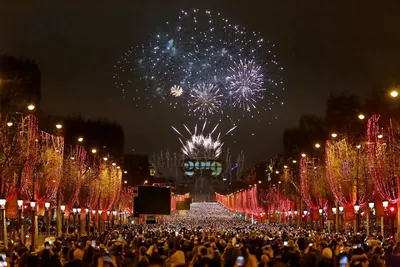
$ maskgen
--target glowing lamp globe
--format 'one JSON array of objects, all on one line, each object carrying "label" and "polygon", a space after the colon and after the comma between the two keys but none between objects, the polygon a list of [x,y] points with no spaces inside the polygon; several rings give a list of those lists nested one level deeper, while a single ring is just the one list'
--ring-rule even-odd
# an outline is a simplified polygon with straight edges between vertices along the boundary
[{"label": "glowing lamp globe", "polygon": [[62,212],[64,212],[66,207],[65,205],[61,205],[60,208]]},{"label": "glowing lamp globe", "polygon": [[397,90],[392,90],[390,93],[390,95],[391,97],[396,98],[398,95],[399,94]]},{"label": "glowing lamp globe", "polygon": [[371,200],[368,204],[369,208],[372,209],[374,208],[374,202],[372,201]]},{"label": "glowing lamp globe", "polygon": [[386,200],[382,201],[382,206],[385,208],[387,208],[389,204],[390,203]]}]

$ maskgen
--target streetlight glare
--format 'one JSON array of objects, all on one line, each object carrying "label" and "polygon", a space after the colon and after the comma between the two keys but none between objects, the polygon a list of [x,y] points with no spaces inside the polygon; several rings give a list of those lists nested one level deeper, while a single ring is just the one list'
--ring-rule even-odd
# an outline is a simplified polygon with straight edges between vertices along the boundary
[{"label": "streetlight glare", "polygon": [[359,114],[358,117],[360,120],[364,120],[365,119],[365,115],[361,114]]},{"label": "streetlight glare", "polygon": [[306,157],[306,154],[304,153],[301,154],[302,157]]},{"label": "streetlight glare", "polygon": [[361,148],[361,145],[356,145],[356,148],[359,149]]},{"label": "streetlight glare", "polygon": [[79,137],[77,140],[79,141],[77,142],[83,142],[84,138],[83,140],[83,137]]},{"label": "streetlight glare", "polygon": [[336,138],[337,137],[337,133],[332,133],[331,136],[332,138]]},{"label": "streetlight glare", "polygon": [[318,143],[316,143],[315,146],[315,148],[320,148],[322,146]]},{"label": "streetlight glare", "polygon": [[28,110],[33,111],[35,109],[35,105],[31,104],[27,106]]},{"label": "streetlight glare", "polygon": [[91,151],[93,154],[97,153],[97,150],[96,149],[92,149]]},{"label": "streetlight glare", "polygon": [[106,157],[104,157],[103,160],[106,161],[109,159]]},{"label": "streetlight glare", "polygon": [[10,127],[13,125],[13,122],[7,122],[7,126]]},{"label": "streetlight glare", "polygon": [[381,138],[382,140],[383,136],[382,134],[378,134],[377,136],[380,140]]},{"label": "streetlight glare", "polygon": [[56,127],[57,129],[61,129],[62,127],[63,126],[59,123],[55,125],[57,126]]},{"label": "streetlight glare", "polygon": [[391,97],[396,98],[398,95],[399,94],[397,90],[392,90],[390,93],[390,95]]}]

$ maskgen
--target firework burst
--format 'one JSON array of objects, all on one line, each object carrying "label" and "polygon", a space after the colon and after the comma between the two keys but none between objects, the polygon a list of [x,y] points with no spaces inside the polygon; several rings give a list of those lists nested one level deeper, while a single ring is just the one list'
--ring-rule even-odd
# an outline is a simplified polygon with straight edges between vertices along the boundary
[{"label": "firework burst", "polygon": [[263,86],[263,76],[261,66],[259,66],[252,60],[248,61],[244,60],[240,60],[240,63],[229,69],[230,74],[227,78],[230,97],[232,98],[232,106],[241,108],[244,111],[250,112],[251,110],[256,108],[256,103],[260,100],[262,100],[264,96],[263,94],[266,89]]},{"label": "firework burst", "polygon": [[[201,11],[197,8],[180,12],[175,22],[168,22],[161,26],[157,32],[152,35],[148,43],[129,49],[114,66],[117,71],[114,75],[115,86],[121,90],[125,99],[131,98],[135,101],[145,101],[152,107],[154,103],[167,102],[170,106],[187,108],[187,115],[196,116],[203,118],[219,116],[218,120],[224,116],[237,121],[247,115],[249,119],[262,111],[267,111],[277,104],[280,92],[284,90],[280,74],[282,69],[279,65],[273,52],[275,46],[267,41],[257,32],[251,31],[240,25],[236,24],[225,18],[219,13],[213,14],[209,11]],[[139,79],[144,82],[143,86],[136,86],[135,80]]]},{"label": "firework burst", "polygon": [[174,85],[171,89],[171,94],[176,97],[178,97],[182,95],[183,91],[181,87],[180,86],[176,86]]},{"label": "firework burst", "polygon": [[204,83],[198,86],[190,92],[190,100],[189,102],[190,110],[197,114],[200,114],[200,118],[205,118],[209,115],[219,112],[222,104],[222,100],[221,100],[223,96],[220,91],[215,85],[211,84],[206,84]]},{"label": "firework burst", "polygon": [[191,137],[185,138],[183,134],[182,134],[174,127],[171,128],[180,136],[179,139],[182,145],[182,152],[190,159],[201,159],[214,160],[218,159],[222,152],[223,144],[225,144],[221,142],[222,137],[232,132],[236,127],[236,126],[232,128],[227,132],[223,135],[219,132],[216,138],[213,138],[213,135],[216,131],[219,125],[217,124],[209,134],[204,133],[206,127],[207,121],[205,121],[201,130],[199,132],[197,125],[195,127],[193,132],[189,130],[185,124],[184,127]]}]

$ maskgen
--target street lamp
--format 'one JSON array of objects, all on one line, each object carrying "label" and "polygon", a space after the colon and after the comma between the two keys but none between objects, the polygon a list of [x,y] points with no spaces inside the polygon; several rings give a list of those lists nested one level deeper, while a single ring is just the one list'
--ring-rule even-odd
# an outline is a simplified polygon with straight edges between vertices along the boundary
[{"label": "street lamp", "polygon": [[332,133],[331,136],[332,138],[336,138],[337,137],[337,133]]},{"label": "street lamp", "polygon": [[33,111],[35,109],[35,105],[31,104],[27,106],[28,110]]},{"label": "street lamp", "polygon": [[146,179],[144,182],[144,185],[148,183],[148,181]]},{"label": "street lamp", "polygon": [[339,206],[339,212],[342,213],[343,213],[344,209],[344,207],[343,206]]},{"label": "street lamp", "polygon": [[57,125],[56,123],[56,127],[58,130],[62,129],[62,126],[59,122]]},{"label": "street lamp", "polygon": [[9,127],[13,126],[13,122],[7,122],[7,126]]},{"label": "street lamp", "polygon": [[371,200],[368,204],[369,208],[372,209],[374,208],[374,202],[372,201]]},{"label": "street lamp", "polygon": [[391,97],[396,98],[398,95],[399,94],[397,90],[392,90],[390,93],[390,95]]},{"label": "street lamp", "polygon": [[106,157],[104,157],[103,160],[106,161],[109,159]]},{"label": "street lamp", "polygon": [[332,207],[332,212],[335,216],[336,215],[337,209],[336,207]]},{"label": "street lamp", "polygon": [[306,154],[304,153],[301,154],[302,157],[306,157]]},{"label": "street lamp", "polygon": [[22,216],[23,200],[19,199],[17,200],[18,210],[18,230],[20,230],[20,240],[22,241],[24,237],[23,233]]},{"label": "street lamp", "polygon": [[354,206],[354,209],[356,213],[358,213],[360,209],[360,205],[356,203]]},{"label": "street lamp", "polygon": [[383,138],[383,134],[379,134],[377,135],[378,139],[382,139]]},{"label": "street lamp", "polygon": [[114,229],[115,219],[116,215],[117,217],[117,211],[115,210],[113,210],[112,215],[113,215],[112,218],[112,226]]},{"label": "street lamp", "polygon": [[318,143],[317,142],[314,146],[316,147],[314,148],[320,148],[322,146]]},{"label": "street lamp", "polygon": [[278,174],[279,174],[279,170],[276,170],[275,173]]},{"label": "street lamp", "polygon": [[32,210],[31,225],[31,252],[35,251],[35,237],[36,233],[35,228],[36,230],[35,221],[35,214],[36,202],[33,198],[30,202],[30,206]]},{"label": "street lamp", "polygon": [[87,206],[85,209],[85,221],[87,229],[87,231],[86,229],[88,235],[90,235],[90,214],[89,209]]},{"label": "street lamp", "polygon": [[49,237],[50,235],[50,218],[49,214],[50,202],[45,202],[45,211],[46,227],[46,236]]},{"label": "street lamp", "polygon": [[0,240],[4,242],[4,244],[7,244],[6,235],[6,223],[5,212],[6,200],[4,197],[0,197],[0,220],[2,224],[1,223],[0,236]]},{"label": "street lamp", "polygon": [[286,165],[283,166],[285,169],[289,167]]},{"label": "street lamp", "polygon": [[358,117],[360,120],[364,120],[365,118],[365,114],[364,116],[361,112],[358,116]]},{"label": "street lamp", "polygon": [[101,231],[102,230],[101,227],[101,218],[102,210],[98,210],[98,230]]},{"label": "street lamp", "polygon": [[113,161],[112,166],[116,166],[116,163],[114,162]]},{"label": "street lamp", "polygon": [[295,160],[292,161],[294,164],[298,162]]},{"label": "street lamp", "polygon": [[382,205],[385,210],[386,210],[389,204],[390,203],[386,200],[384,200],[383,202],[382,200]]},{"label": "street lamp", "polygon": [[84,138],[82,137],[78,137],[77,141],[78,139],[78,142],[83,142]]},{"label": "street lamp", "polygon": [[262,182],[263,181],[259,180],[258,183],[261,184]]},{"label": "street lamp", "polygon": [[96,149],[92,149],[91,151],[93,154],[97,153],[97,150]]}]

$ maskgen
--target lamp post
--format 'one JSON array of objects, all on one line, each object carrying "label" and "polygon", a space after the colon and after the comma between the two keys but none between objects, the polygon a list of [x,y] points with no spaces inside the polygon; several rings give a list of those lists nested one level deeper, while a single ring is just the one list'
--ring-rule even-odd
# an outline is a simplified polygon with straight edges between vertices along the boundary
[{"label": "lamp post", "polygon": [[78,223],[78,227],[79,235],[81,235],[81,212],[82,211],[80,207],[78,207],[77,210]]},{"label": "lamp post", "polygon": [[[368,202],[369,212],[365,213],[367,214],[367,236],[369,236],[369,234],[374,232],[374,223],[373,219],[374,207],[374,202],[372,201]],[[371,219],[369,217],[370,215]]]},{"label": "lamp post", "polygon": [[101,226],[101,218],[102,210],[98,210],[98,229],[100,233],[102,229]]},{"label": "lamp post", "polygon": [[75,208],[72,209],[73,219],[73,226],[75,230],[76,228],[76,217],[77,209]]},{"label": "lamp post", "polygon": [[62,217],[61,224],[61,233],[64,234],[64,229],[63,231],[64,227],[64,221],[65,207],[66,209],[65,205],[60,205],[61,213]]},{"label": "lamp post", "polygon": [[113,213],[112,222],[112,226],[114,229],[115,218],[117,214],[117,211],[115,210],[111,213]]},{"label": "lamp post", "polygon": [[122,212],[123,211],[119,210],[119,225],[122,225]]},{"label": "lamp post", "polygon": [[93,221],[93,228],[95,232],[96,226],[95,228],[96,224],[96,220],[95,222],[96,215],[95,217],[96,212],[97,211],[93,209],[92,211]]},{"label": "lamp post", "polygon": [[335,223],[335,232],[338,232],[338,224],[336,219],[337,215],[337,209],[336,207],[332,207],[332,212],[334,216],[335,220],[334,219]]},{"label": "lamp post", "polygon": [[110,216],[111,212],[109,211],[107,211],[107,228],[110,228]]},{"label": "lamp post", "polygon": [[5,210],[6,200],[4,196],[0,197],[0,221],[1,225],[0,236],[0,240],[4,242],[5,245],[7,245],[7,240],[6,225]]},{"label": "lamp post", "polygon": [[323,208],[319,208],[318,210],[319,216],[320,214],[320,218],[321,230],[325,229],[324,228],[323,215]]},{"label": "lamp post", "polygon": [[344,212],[344,207],[341,205],[338,207],[341,219],[341,224],[343,224],[345,229]]},{"label": "lamp post", "polygon": [[360,224],[360,206],[358,202],[356,202],[355,206],[354,204],[354,208],[356,215],[356,221],[355,225],[354,230],[355,233],[359,232]]},{"label": "lamp post", "polygon": [[19,199],[17,200],[18,210],[18,225],[17,223],[18,229],[16,229],[20,231],[20,236],[19,236],[22,243],[24,243],[24,239],[23,241],[24,235],[24,226],[22,222],[23,200]]},{"label": "lamp post", "polygon": [[46,236],[49,237],[50,235],[50,219],[49,212],[50,202],[45,202],[45,212],[46,228]]},{"label": "lamp post", "polygon": [[303,212],[305,220],[305,228],[307,228],[307,215],[308,211],[306,210],[303,211]]},{"label": "lamp post", "polygon": [[387,215],[387,210],[389,203],[389,201],[385,200],[383,202],[382,200],[382,205],[384,209],[384,215],[385,216],[381,217],[381,233],[384,239],[385,239],[385,218]]},{"label": "lamp post", "polygon": [[87,235],[90,235],[90,215],[89,208],[86,207],[85,210],[85,223],[86,227]]},{"label": "lamp post", "polygon": [[31,246],[30,250],[31,252],[35,251],[35,234],[36,236],[35,230],[36,226],[35,225],[35,218],[36,206],[36,202],[33,198],[30,202],[30,206],[32,211],[31,224]]}]

